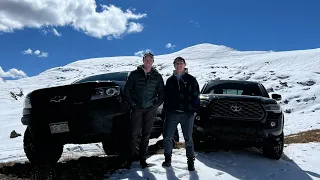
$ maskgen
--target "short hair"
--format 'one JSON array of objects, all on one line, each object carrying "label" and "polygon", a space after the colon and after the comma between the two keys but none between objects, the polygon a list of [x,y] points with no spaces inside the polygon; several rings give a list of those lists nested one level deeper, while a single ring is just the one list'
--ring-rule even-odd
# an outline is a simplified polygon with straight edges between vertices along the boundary
[{"label": "short hair", "polygon": [[173,63],[174,64],[179,61],[183,61],[185,64],[185,59],[179,56],[180,57],[175,58],[175,59]]}]

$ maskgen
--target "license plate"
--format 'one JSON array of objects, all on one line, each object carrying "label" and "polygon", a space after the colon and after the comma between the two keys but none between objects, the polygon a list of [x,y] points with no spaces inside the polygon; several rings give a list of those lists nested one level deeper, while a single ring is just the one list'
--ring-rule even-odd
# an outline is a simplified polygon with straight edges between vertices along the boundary
[{"label": "license plate", "polygon": [[68,132],[70,131],[68,126],[68,122],[62,122],[58,123],[53,123],[49,124],[50,128],[51,134],[61,133]]}]

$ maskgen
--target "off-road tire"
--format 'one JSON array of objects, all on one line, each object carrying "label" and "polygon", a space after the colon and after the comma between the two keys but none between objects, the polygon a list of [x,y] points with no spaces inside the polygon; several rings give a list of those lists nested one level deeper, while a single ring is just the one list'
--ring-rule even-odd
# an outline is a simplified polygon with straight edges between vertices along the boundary
[{"label": "off-road tire", "polygon": [[271,159],[274,159],[279,160],[281,157],[283,152],[284,144],[284,137],[283,132],[282,134],[276,137],[266,139],[264,143],[262,148],[263,154],[267,157]]},{"label": "off-road tire", "polygon": [[63,144],[61,144],[55,143],[51,141],[47,142],[35,142],[32,138],[29,128],[26,128],[24,135],[23,145],[24,147],[24,151],[30,163],[40,165],[46,165],[55,164],[60,158],[62,154],[63,150]]},{"label": "off-road tire", "polygon": [[129,126],[130,121],[130,117],[128,113],[127,113],[120,116],[114,118],[111,132],[107,138],[103,141],[102,142],[103,148],[106,154],[109,155],[117,155],[122,157],[125,158],[128,154],[129,149],[131,140],[130,135],[130,124]]}]

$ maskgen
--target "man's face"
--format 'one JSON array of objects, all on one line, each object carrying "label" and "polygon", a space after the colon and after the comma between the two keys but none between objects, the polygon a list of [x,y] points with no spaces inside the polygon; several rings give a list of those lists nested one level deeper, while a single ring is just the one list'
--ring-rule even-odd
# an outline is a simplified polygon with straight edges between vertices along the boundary
[{"label": "man's face", "polygon": [[185,69],[186,64],[181,60],[181,61],[176,62],[174,65],[176,71],[179,72],[183,72]]},{"label": "man's face", "polygon": [[154,60],[154,58],[150,56],[145,56],[147,57],[144,57],[143,61],[145,68],[151,68],[153,64]]}]

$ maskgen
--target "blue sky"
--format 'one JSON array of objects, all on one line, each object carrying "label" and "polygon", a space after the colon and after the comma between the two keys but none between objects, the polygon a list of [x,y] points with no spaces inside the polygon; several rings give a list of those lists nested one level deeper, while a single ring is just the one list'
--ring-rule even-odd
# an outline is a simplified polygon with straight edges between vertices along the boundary
[{"label": "blue sky", "polygon": [[[0,4],[0,39],[0,77],[8,78],[25,73],[28,76],[34,76],[47,69],[68,64],[77,60],[97,57],[120,56],[131,56],[137,52],[149,49],[157,55],[170,53],[191,46],[202,43],[209,43],[227,46],[239,50],[268,50],[279,51],[320,48],[320,0],[310,0],[305,2],[294,0],[271,0],[265,1],[247,0],[243,1],[235,0],[224,1],[204,0],[193,1],[189,0],[134,1],[104,0],[80,0],[76,1],[70,0],[44,0],[37,4],[31,4],[24,0],[13,2],[9,0],[2,0]],[[165,47],[169,42],[171,47]],[[103,16],[97,14],[105,12]],[[97,8],[93,7],[96,2]],[[127,9],[131,9],[128,14]]]}]

